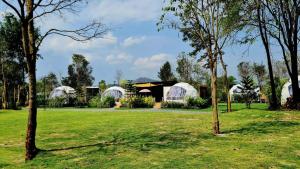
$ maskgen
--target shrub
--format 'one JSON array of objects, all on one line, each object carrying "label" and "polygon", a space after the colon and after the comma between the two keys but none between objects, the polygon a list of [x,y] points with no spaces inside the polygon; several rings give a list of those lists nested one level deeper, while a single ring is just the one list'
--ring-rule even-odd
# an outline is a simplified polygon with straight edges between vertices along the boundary
[{"label": "shrub", "polygon": [[49,99],[48,102],[48,106],[54,108],[59,108],[64,107],[64,106],[66,103],[66,99],[62,97],[55,97],[57,98]]},{"label": "shrub", "polygon": [[155,103],[155,99],[152,97],[150,96],[148,97],[135,96],[128,98],[124,98],[120,99],[120,101],[122,105],[122,107],[135,108],[153,108],[153,107]]},{"label": "shrub", "polygon": [[108,96],[106,97],[102,97],[100,103],[98,107],[101,108],[113,108],[116,104],[115,105],[115,101],[114,97]]},{"label": "shrub", "polygon": [[88,106],[92,108],[96,108],[100,107],[101,99],[101,97],[97,96],[93,98],[89,101]]},{"label": "shrub", "polygon": [[187,107],[190,108],[205,108],[209,107],[208,101],[204,99],[200,98],[202,97],[198,97],[194,98],[191,97],[187,98]]},{"label": "shrub", "polygon": [[176,102],[163,102],[161,106],[161,108],[186,108],[187,107],[184,103]]}]

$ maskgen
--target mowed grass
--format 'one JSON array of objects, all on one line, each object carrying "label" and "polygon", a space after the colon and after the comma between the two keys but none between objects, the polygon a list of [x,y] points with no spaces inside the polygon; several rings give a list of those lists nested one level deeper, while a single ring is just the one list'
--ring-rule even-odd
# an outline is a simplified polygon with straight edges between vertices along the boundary
[{"label": "mowed grass", "polygon": [[[167,110],[162,112],[150,110],[119,110],[115,111],[91,109],[39,109],[38,117],[37,146],[42,150],[34,160],[24,163],[24,143],[27,114],[27,110],[15,111],[0,111],[0,168],[256,168],[300,168],[300,112],[294,111],[278,111],[274,112],[266,110],[266,105],[260,104],[253,105],[253,109],[247,110],[240,103],[232,106],[235,111],[231,113],[220,113],[221,129],[224,134],[214,137],[211,133],[211,116],[209,109],[196,111]],[[221,112],[225,109],[225,105],[221,105]]]}]

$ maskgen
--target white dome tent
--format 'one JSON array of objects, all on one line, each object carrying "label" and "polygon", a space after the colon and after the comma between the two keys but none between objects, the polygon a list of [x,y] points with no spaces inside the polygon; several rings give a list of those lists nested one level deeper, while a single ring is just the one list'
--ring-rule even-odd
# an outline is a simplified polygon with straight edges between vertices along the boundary
[{"label": "white dome tent", "polygon": [[198,96],[198,93],[196,89],[192,86],[190,84],[181,82],[182,83],[178,83],[174,85],[173,85],[167,93],[167,96],[166,101],[169,102],[171,101],[176,102],[184,102],[186,98],[190,97],[194,97],[194,98]]},{"label": "white dome tent", "polygon": [[59,98],[57,97],[64,98],[70,97],[75,98],[76,96],[76,90],[71,87],[67,86],[61,86],[59,87],[58,87],[52,90],[52,91],[49,96],[50,99]]},{"label": "white dome tent", "polygon": [[110,96],[116,98],[114,99],[119,99],[124,97],[125,95],[125,89],[121,88],[123,87],[113,86],[115,87],[111,87],[107,89],[103,92],[102,97],[106,97]]},{"label": "white dome tent", "polygon": [[[281,94],[281,105],[284,105],[286,103],[287,99],[287,98],[291,97],[293,92],[292,87],[291,78],[289,81],[285,83],[282,89]],[[298,82],[300,86],[300,76],[298,76]]]}]

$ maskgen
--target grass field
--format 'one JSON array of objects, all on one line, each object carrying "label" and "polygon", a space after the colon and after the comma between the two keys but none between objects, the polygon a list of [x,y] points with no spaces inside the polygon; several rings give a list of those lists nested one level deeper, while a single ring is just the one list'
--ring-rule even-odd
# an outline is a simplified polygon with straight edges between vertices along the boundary
[{"label": "grass field", "polygon": [[[272,112],[266,110],[266,105],[259,104],[253,105],[253,110],[244,109],[244,105],[234,104],[235,111],[231,113],[220,113],[222,135],[214,137],[211,133],[211,116],[209,109],[194,111],[180,110],[119,110],[75,109],[39,109],[37,137],[37,146],[42,150],[33,161],[24,163],[24,143],[27,114],[26,110],[16,111],[0,111],[0,168],[256,168],[300,168],[300,112],[292,111],[284,111]],[[225,108],[223,104],[221,111]]]}]

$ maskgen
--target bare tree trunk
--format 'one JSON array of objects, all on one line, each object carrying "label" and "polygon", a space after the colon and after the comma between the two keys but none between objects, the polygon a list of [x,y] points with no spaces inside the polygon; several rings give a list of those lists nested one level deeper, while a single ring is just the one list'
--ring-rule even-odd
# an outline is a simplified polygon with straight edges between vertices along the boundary
[{"label": "bare tree trunk", "polygon": [[37,113],[36,90],[36,52],[34,30],[33,13],[32,13],[34,4],[33,0],[26,0],[26,6],[27,16],[30,21],[24,22],[22,26],[23,40],[24,52],[27,59],[27,63],[29,80],[29,111],[27,128],[26,145],[26,155],[25,160],[31,160],[35,157],[38,152],[38,150],[36,147],[35,140],[37,124]]},{"label": "bare tree trunk", "polygon": [[258,6],[257,11],[257,15],[259,27],[259,30],[264,47],[266,52],[268,65],[269,74],[271,89],[271,94],[272,94],[270,102],[270,109],[278,109],[278,105],[279,106],[276,94],[276,88],[274,80],[273,70],[271,56],[270,50],[269,41],[267,33],[266,26],[264,21],[264,17],[262,13],[261,12],[260,2],[257,2]]},{"label": "bare tree trunk", "polygon": [[3,80],[3,84],[2,99],[2,108],[4,109],[8,109],[8,93],[7,86],[8,88],[6,79]]},{"label": "bare tree trunk", "polygon": [[34,158],[38,152],[38,149],[36,148],[35,141],[36,132],[37,124],[37,116],[36,97],[36,81],[35,62],[33,65],[33,63],[28,66],[29,68],[29,111],[27,128],[26,145],[26,160],[30,160]]},{"label": "bare tree trunk", "polygon": [[17,106],[20,106],[20,102],[21,92],[21,85],[18,85],[17,90]]},{"label": "bare tree trunk", "polygon": [[292,83],[293,97],[295,104],[296,107],[296,104],[300,103],[300,95],[298,74],[298,67],[297,52],[295,52],[296,54],[297,55],[293,54],[295,53],[291,54],[291,64],[292,74],[293,76],[291,78]]},{"label": "bare tree trunk", "polygon": [[212,115],[213,121],[212,125],[213,129],[213,134],[220,134],[219,122],[218,113],[217,93],[217,63],[216,61],[212,61],[213,63],[211,65],[211,84],[212,106]]},{"label": "bare tree trunk", "polygon": [[228,76],[227,73],[227,66],[224,61],[223,59],[223,55],[221,54],[220,53],[220,58],[221,64],[223,68],[224,72],[224,82],[225,88],[224,86],[225,92],[227,95],[227,112],[231,112],[232,111],[231,108],[231,100],[229,90]]}]

